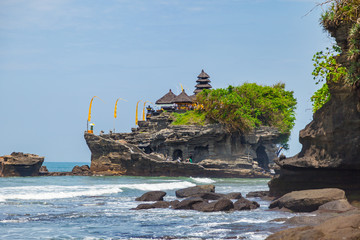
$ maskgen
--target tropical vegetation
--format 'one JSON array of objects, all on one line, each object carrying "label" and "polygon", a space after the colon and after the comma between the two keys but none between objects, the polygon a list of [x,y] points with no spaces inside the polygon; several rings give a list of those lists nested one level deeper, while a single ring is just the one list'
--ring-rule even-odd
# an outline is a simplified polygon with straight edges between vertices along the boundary
[{"label": "tropical vegetation", "polygon": [[197,110],[187,112],[183,114],[178,114],[174,113],[175,120],[172,124],[179,124],[184,125],[193,123],[202,125],[207,122],[216,123],[222,123],[226,125],[229,130],[238,130],[242,132],[247,132],[259,126],[273,126],[278,128],[280,132],[289,135],[292,128],[295,122],[295,118],[296,100],[293,95],[293,91],[285,91],[285,84],[281,83],[271,86],[264,86],[253,83],[246,83],[240,86],[208,90],[204,90],[198,94],[196,99],[198,104],[201,108]]}]

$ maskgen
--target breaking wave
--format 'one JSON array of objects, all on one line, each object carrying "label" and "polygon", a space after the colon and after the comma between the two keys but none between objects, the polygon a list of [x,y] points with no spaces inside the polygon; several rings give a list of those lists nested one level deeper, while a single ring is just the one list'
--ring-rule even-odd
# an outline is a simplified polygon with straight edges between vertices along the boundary
[{"label": "breaking wave", "polygon": [[82,186],[77,185],[73,186],[50,185],[46,186],[28,186],[10,187],[0,188],[0,202],[3,202],[7,200],[40,200],[59,199],[80,197],[93,196],[97,196],[121,193],[125,188],[129,189],[133,189],[145,191],[168,190],[190,187],[196,185],[190,182],[184,181],[178,181],[176,182],[154,183],[128,184],[114,184],[104,185]]},{"label": "breaking wave", "polygon": [[205,183],[209,184],[217,182],[216,181],[209,178],[197,178],[191,177],[192,180],[198,183]]}]

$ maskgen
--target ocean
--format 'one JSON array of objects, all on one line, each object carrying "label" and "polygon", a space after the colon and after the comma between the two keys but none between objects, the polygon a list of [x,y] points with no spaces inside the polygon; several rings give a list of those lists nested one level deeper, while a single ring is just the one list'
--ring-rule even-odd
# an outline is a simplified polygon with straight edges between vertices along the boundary
[{"label": "ocean", "polygon": [[[238,179],[194,178],[181,177],[177,178],[163,177],[95,176],[54,176],[52,177],[24,177],[0,178],[0,225],[1,239],[137,239],[264,239],[271,233],[286,227],[282,222],[270,222],[277,218],[288,218],[296,215],[292,213],[268,210],[269,202],[255,198],[248,198],[256,201],[262,206],[258,209],[250,211],[222,212],[206,213],[189,210],[156,209],[142,210],[130,210],[142,202],[135,202],[135,198],[140,196],[147,191],[160,190],[167,192],[166,201],[176,200],[175,193],[177,189],[189,187],[201,184],[214,184],[218,193],[241,192],[243,196],[252,191],[268,190],[267,179]],[[73,166],[87,163],[44,163],[50,171],[71,171]]]}]

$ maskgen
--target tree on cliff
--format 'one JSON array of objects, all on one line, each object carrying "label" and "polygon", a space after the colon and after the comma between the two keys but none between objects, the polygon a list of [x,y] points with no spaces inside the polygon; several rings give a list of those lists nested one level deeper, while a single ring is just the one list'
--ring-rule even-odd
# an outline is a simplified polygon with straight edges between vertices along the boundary
[{"label": "tree on cliff", "polygon": [[333,83],[338,83],[348,87],[358,85],[360,81],[360,8],[360,0],[330,0],[317,5],[330,4],[329,8],[321,15],[320,23],[324,28],[327,31],[331,34],[338,28],[343,27],[345,29],[350,31],[342,31],[347,35],[342,37],[344,40],[338,46],[336,45],[324,52],[322,51],[316,53],[313,58],[314,64],[314,69],[313,74],[316,84],[325,81],[324,85],[319,90],[315,92],[311,99],[313,103],[313,111],[315,112],[323,106],[331,98],[329,87]]},{"label": "tree on cliff", "polygon": [[289,135],[295,121],[295,111],[297,103],[292,91],[285,91],[285,84],[280,83],[273,86],[263,86],[253,83],[246,83],[238,87],[230,86],[225,89],[221,89],[204,90],[197,95],[197,102],[203,106],[202,111],[208,120],[225,124],[232,130],[239,130],[243,132],[247,132],[259,126],[273,126],[278,128],[284,134]]}]

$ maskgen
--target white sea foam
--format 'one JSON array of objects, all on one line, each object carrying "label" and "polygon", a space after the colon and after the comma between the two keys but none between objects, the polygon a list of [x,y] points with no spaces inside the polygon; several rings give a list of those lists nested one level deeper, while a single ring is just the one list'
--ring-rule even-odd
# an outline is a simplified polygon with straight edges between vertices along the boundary
[{"label": "white sea foam", "polygon": [[197,178],[191,177],[192,180],[199,183],[205,183],[209,184],[217,182],[209,178]]},{"label": "white sea foam", "polygon": [[131,184],[118,185],[122,188],[137,189],[137,190],[150,191],[169,190],[177,189],[195,186],[195,184],[190,182],[184,181],[180,181],[176,182],[156,183]]},{"label": "white sea foam", "polygon": [[236,221],[234,222],[236,223],[265,223],[269,221],[265,220],[253,219],[244,218]]},{"label": "white sea foam", "polygon": [[19,219],[5,220],[1,220],[0,223],[24,223],[29,221],[30,220],[23,218],[25,219],[21,218],[23,219]]},{"label": "white sea foam", "polygon": [[122,192],[122,190],[119,186],[115,185],[106,185],[84,186],[67,186],[51,185],[46,186],[38,186],[16,187],[0,188],[0,199],[7,200],[11,199],[24,200],[41,200],[58,199],[71,198],[85,196],[97,196],[101,195],[112,194]]},{"label": "white sea foam", "polygon": [[184,181],[178,181],[176,182],[154,183],[128,184],[114,184],[102,185],[82,186],[78,185],[72,186],[50,185],[40,186],[28,186],[8,187],[0,188],[0,202],[3,202],[7,200],[42,200],[57,199],[72,198],[86,196],[96,196],[114,194],[122,192],[124,188],[141,190],[145,191],[168,190],[190,187],[196,185],[190,182]]},{"label": "white sea foam", "polygon": [[258,240],[262,240],[269,236],[272,233],[268,232],[249,232],[245,233],[241,235],[240,236],[240,237],[244,237],[245,239]]}]

